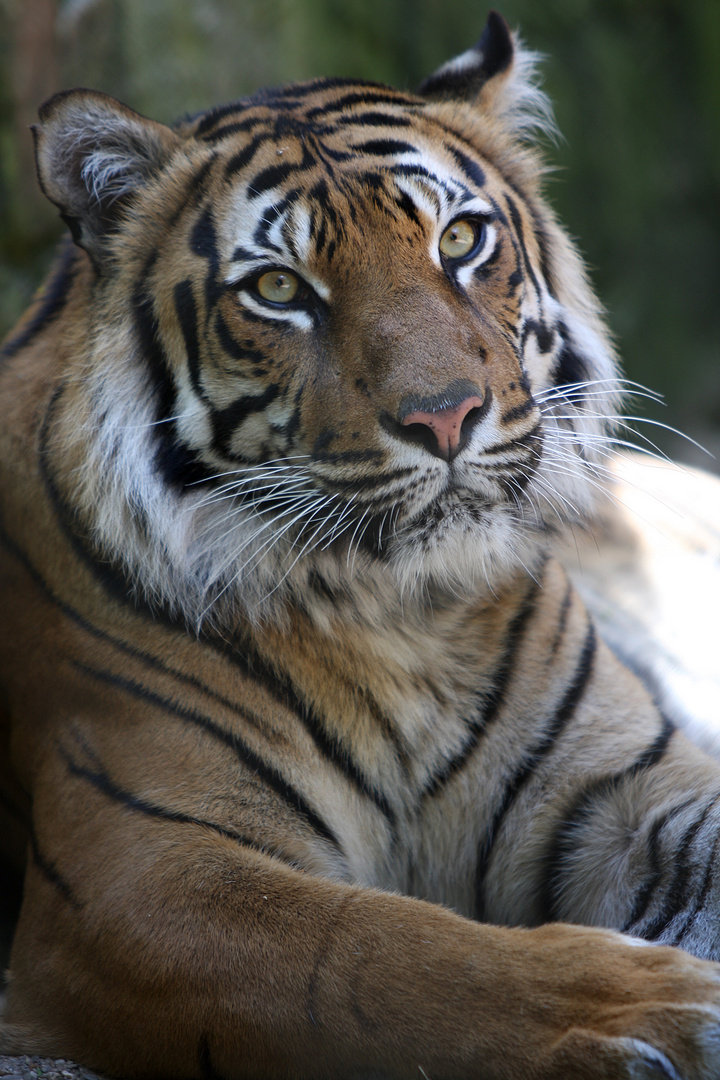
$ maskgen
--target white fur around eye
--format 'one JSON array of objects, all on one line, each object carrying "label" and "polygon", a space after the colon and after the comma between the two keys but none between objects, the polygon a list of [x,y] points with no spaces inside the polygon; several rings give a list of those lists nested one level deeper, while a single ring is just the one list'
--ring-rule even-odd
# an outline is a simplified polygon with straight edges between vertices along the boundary
[{"label": "white fur around eye", "polygon": [[313,320],[307,312],[295,307],[283,307],[279,306],[273,307],[256,298],[248,288],[243,288],[237,294],[240,302],[250,310],[265,319],[274,319],[291,323],[301,330],[308,331],[313,328]]}]

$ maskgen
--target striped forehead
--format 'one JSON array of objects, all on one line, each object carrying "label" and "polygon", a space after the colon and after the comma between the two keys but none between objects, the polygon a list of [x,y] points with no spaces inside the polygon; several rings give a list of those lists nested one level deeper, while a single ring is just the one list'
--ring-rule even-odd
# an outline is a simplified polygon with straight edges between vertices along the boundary
[{"label": "striped forehead", "polygon": [[250,147],[234,155],[228,167],[242,155],[251,159],[240,168],[232,167],[234,194],[228,229],[233,240],[231,281],[271,258],[287,264],[308,264],[318,233],[338,239],[339,221],[355,218],[358,212],[386,197],[412,219],[442,224],[461,213],[491,214],[494,206],[486,191],[486,172],[478,161],[451,143],[438,149],[438,138],[424,132],[392,131],[389,121],[397,119],[388,114],[388,128],[376,133],[365,124],[346,123],[329,131],[311,131],[300,136],[269,132],[261,139],[256,135]]}]

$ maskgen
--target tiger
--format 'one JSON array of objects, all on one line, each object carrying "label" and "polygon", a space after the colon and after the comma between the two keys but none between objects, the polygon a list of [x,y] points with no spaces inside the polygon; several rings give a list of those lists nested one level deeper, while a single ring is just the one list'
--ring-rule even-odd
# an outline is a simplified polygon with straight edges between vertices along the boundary
[{"label": "tiger", "polygon": [[[623,570],[638,583],[652,561],[641,553],[651,529],[612,497],[638,480],[634,458],[610,458],[623,391],[615,350],[581,260],[544,196],[544,139],[553,122],[532,51],[492,12],[477,44],[410,91],[334,77],[268,90],[165,127],[96,91],[62,91],[42,106],[34,131],[39,183],[70,229],[47,283],[4,347],[1,377],[2,799],[4,850],[24,866],[23,900],[11,952],[0,1053],[59,1056],[119,1078],[480,1077],[504,1080],[711,1079],[720,1073],[720,765],[682,731],[659,662],[646,671],[600,601],[598,625],[581,598]],[[591,552],[596,542],[600,569],[575,572],[565,548]],[[695,477],[710,507],[718,482]]]}]

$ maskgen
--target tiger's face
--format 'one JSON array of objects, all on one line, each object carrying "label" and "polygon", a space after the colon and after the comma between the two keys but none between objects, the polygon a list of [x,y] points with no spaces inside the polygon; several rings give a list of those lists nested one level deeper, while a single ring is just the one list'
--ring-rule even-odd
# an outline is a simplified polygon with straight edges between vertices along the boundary
[{"label": "tiger's face", "polygon": [[[111,539],[113,512],[97,527],[98,478],[110,469],[107,446],[123,466],[111,499],[128,504],[127,485],[144,478],[143,501],[155,554],[143,553],[148,592],[169,599],[196,623],[219,597],[237,597],[250,608],[321,573],[329,582],[388,574],[402,589],[418,582],[488,586],[541,551],[544,533],[585,513],[593,485],[588,475],[611,408],[597,406],[616,395],[614,361],[580,263],[539,193],[540,162],[520,137],[539,95],[532,98],[527,55],[515,51],[505,29],[490,21],[495,38],[434,75],[417,98],[372,84],[320,81],[273,92],[204,114],[171,132],[95,94],[64,95],[47,105],[38,137],[40,177],[96,266],[94,356],[75,384],[74,409],[103,417],[106,450],[92,448],[81,471],[87,512],[95,515],[98,544],[138,575],[132,558]],[[72,183],[67,179],[70,139],[79,163]]]}]

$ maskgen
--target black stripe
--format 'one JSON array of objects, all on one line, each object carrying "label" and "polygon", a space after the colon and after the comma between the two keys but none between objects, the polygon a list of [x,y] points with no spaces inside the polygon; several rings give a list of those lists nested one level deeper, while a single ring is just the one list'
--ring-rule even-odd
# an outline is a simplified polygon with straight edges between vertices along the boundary
[{"label": "black stripe", "polygon": [[[386,484],[390,484],[414,475],[418,471],[413,467],[398,468],[390,472],[385,472],[375,475],[358,477],[353,479],[333,478],[331,482],[333,491],[340,492],[346,495],[374,490]],[[327,461],[327,455],[320,455],[314,459],[323,462]]]},{"label": "black stripe", "polygon": [[242,169],[249,165],[260,146],[267,141],[267,134],[257,135],[242,149],[230,158],[225,167],[225,177],[230,177]]},{"label": "black stripe", "polygon": [[39,449],[38,460],[40,474],[48,500],[62,531],[82,565],[88,566],[110,596],[119,602],[136,606],[133,599],[133,587],[119,567],[96,555],[76,510],[68,506],[61,497],[49,470],[48,440],[55,409],[66,387],[62,382],[55,390],[50,400],[39,434]]},{"label": "black stripe", "polygon": [[215,314],[215,329],[222,348],[233,360],[246,361],[254,365],[255,374],[266,373],[265,365],[269,359],[268,355],[247,342],[240,343],[233,336],[219,309]]},{"label": "black stripe", "polygon": [[[290,710],[300,721],[311,738],[318,752],[343,773],[347,780],[352,783],[361,794],[370,799],[386,817],[392,826],[395,822],[395,815],[385,795],[372,785],[350,754],[347,748],[334,733],[330,733],[318,715],[299,695],[289,679],[280,675],[266,663],[260,655],[249,647],[241,652],[229,651],[229,657],[241,668],[245,675],[257,683],[283,707]],[[387,736],[393,726],[384,715],[378,722],[381,731]]]},{"label": "black stripe", "polygon": [[424,166],[417,164],[399,164],[392,167],[392,174],[397,175],[415,178],[419,177],[430,181],[433,188],[440,187],[446,190],[446,185],[432,172]]},{"label": "black stripe", "polygon": [[412,223],[419,227],[421,223],[415,204],[405,192],[399,192],[396,196],[396,201],[399,208]]},{"label": "black stripe", "polygon": [[506,783],[503,798],[494,815],[489,829],[479,848],[475,882],[476,905],[475,918],[480,922],[484,916],[484,883],[494,846],[507,815],[523,789],[535,773],[538,767],[554,748],[571,720],[591,680],[594,668],[594,660],[597,648],[597,639],[594,625],[590,622],[573,679],[555,713],[554,718],[533,750],[526,754],[525,759]]},{"label": "black stripe", "polygon": [[493,268],[502,258],[504,251],[503,239],[499,237],[492,252],[488,258],[473,270],[473,276],[476,281],[482,281],[489,276]]},{"label": "black stripe", "polygon": [[279,393],[279,386],[275,383],[271,383],[259,395],[244,395],[222,409],[213,409],[210,414],[213,430],[212,448],[227,456],[232,456],[230,450],[230,442],[240,426],[250,415],[261,412],[275,400]]},{"label": "black stripe", "polygon": [[334,453],[319,454],[314,457],[314,461],[325,464],[345,464],[357,462],[378,461],[384,457],[383,452],[379,450],[367,449],[368,450],[346,451]]},{"label": "black stripe", "polygon": [[524,265],[527,273],[530,277],[538,294],[541,292],[536,274],[530,260],[526,245],[522,220],[520,213],[516,204],[512,198],[506,194],[505,197],[518,243],[521,251]]},{"label": "black stripe", "polygon": [[524,402],[507,410],[501,417],[501,424],[506,425],[529,414],[536,407],[534,399],[531,397]]},{"label": "black stripe", "polygon": [[539,421],[530,431],[526,432],[520,436],[499,442],[483,449],[483,456],[486,457],[491,454],[496,453],[505,453],[510,450],[521,449],[529,449],[531,452],[531,459],[537,460],[540,455],[535,445],[541,440],[541,421]]},{"label": "black stripe", "polygon": [[131,308],[134,326],[144,364],[151,378],[152,387],[157,403],[157,420],[164,420],[172,415],[176,390],[170,367],[160,341],[159,326],[154,310],[153,297],[147,290],[147,286],[153,272],[157,257],[156,251],[145,262],[140,273],[137,286],[133,293]]},{"label": "black stripe", "polygon": [[303,159],[300,163],[288,162],[283,164],[270,166],[256,175],[248,186],[248,198],[252,200],[268,191],[277,187],[290,176],[303,173],[316,164],[316,160],[305,146]]},{"label": "black stripe", "polygon": [[467,721],[468,737],[462,749],[445,763],[427,782],[421,796],[423,800],[434,796],[458,773],[464,768],[478,745],[481,736],[496,718],[505,700],[516,658],[527,624],[534,612],[540,584],[532,582],[525,598],[517,613],[510,622],[505,633],[505,650],[496,671],[492,689],[480,701],[479,714],[476,718]]},{"label": "black stripe", "polygon": [[[673,920],[685,907],[689,899],[693,866],[689,866],[690,860],[690,849],[693,841],[717,802],[716,798],[705,808],[703,812],[688,828],[675,846],[673,877],[667,888],[662,906],[650,923],[639,931],[641,936],[648,940],[657,940]],[[685,810],[696,799],[691,799],[666,816],[666,821]]]},{"label": "black stripe", "polygon": [[[204,135],[197,136],[209,144],[216,143],[231,136],[251,130],[256,127],[261,126],[267,128],[267,119],[255,117],[242,121],[227,124]],[[226,178],[242,168],[243,162],[237,162],[234,157],[226,167]]]},{"label": "black stripe", "polygon": [[547,354],[551,351],[555,341],[556,329],[554,326],[546,326],[542,321],[534,319],[527,319],[523,328],[520,343],[520,351],[524,352],[528,338],[531,334],[535,337],[539,351],[543,354]]},{"label": "black stripe", "polygon": [[[413,120],[407,117],[393,113],[386,113],[378,111],[369,111],[360,113],[354,113],[345,117],[339,118],[339,122],[345,127],[355,125],[366,128],[379,127],[407,128],[413,126]],[[413,149],[418,150],[418,146]]]},{"label": "black stripe", "polygon": [[556,623],[556,632],[550,650],[552,656],[556,655],[564,636],[569,613],[574,594],[572,583],[568,581],[566,590]]},{"label": "black stripe", "polygon": [[[395,106],[418,106],[418,100],[377,84],[369,83],[365,84],[354,84],[360,88],[305,112],[305,119],[310,122],[320,116],[327,116],[351,108],[357,104],[372,106],[385,103]],[[354,115],[347,118],[349,122],[354,122]]]},{"label": "black stripe", "polygon": [[120,787],[101,766],[94,769],[78,764],[64,747],[60,747],[59,751],[64,760],[71,775],[89,783],[110,799],[130,810],[174,824],[192,825],[207,829],[225,838],[256,851],[267,851],[267,845],[258,843],[245,835],[225,826],[153,803]]},{"label": "black stripe", "polygon": [[168,219],[168,231],[175,228],[180,222],[184,215],[192,216],[196,214],[201,202],[205,198],[206,180],[217,158],[217,153],[213,152],[202,165],[198,166],[194,174],[187,178],[185,184],[187,196],[178,200],[175,210]]},{"label": "black stripe", "polygon": [[631,927],[642,920],[645,915],[662,877],[662,868],[659,857],[659,840],[660,834],[664,827],[680,813],[685,811],[695,800],[690,799],[660,815],[653,824],[648,835],[647,846],[647,854],[649,865],[649,875],[636,896],[630,916],[621,929],[623,933],[628,933]]},{"label": "black stripe", "polygon": [[411,153],[418,154],[419,151],[417,146],[402,140],[386,138],[388,139],[373,139],[354,145],[352,148],[355,153],[362,153],[375,156],[388,156],[406,153]]},{"label": "black stripe", "polygon": [[[553,385],[557,387],[585,382],[588,378],[589,371],[587,363],[571,345],[565,339],[556,360],[553,373]],[[573,396],[578,403],[582,402],[584,395],[576,392]]]},{"label": "black stripe", "polygon": [[173,292],[175,309],[185,346],[189,373],[192,385],[198,397],[207,402],[208,398],[200,381],[200,352],[197,323],[197,310],[191,280],[185,279],[175,285]]},{"label": "black stripe", "polygon": [[624,779],[633,777],[654,767],[662,761],[665,756],[669,745],[676,730],[675,726],[669,718],[660,713],[662,725],[661,731],[655,740],[624,773],[619,774],[613,781],[619,782]]},{"label": "black stripe", "polygon": [[211,311],[224,289],[224,285],[220,283],[220,263],[216,230],[211,209],[207,207],[197,220],[191,232],[190,241],[190,248],[193,253],[208,262],[205,284],[206,322],[209,318]]},{"label": "black stripe", "polygon": [[[341,163],[346,161],[356,159],[356,154],[352,151],[344,151],[332,148],[328,145],[318,143],[316,147],[319,159],[328,166],[332,163]],[[337,129],[337,125],[322,128],[316,127],[312,129],[314,137],[316,136],[334,133]],[[327,171],[333,180],[336,175],[335,170],[330,166]],[[347,182],[343,183],[341,179],[340,185],[343,189],[347,186]]]},{"label": "black stripe", "polygon": [[43,875],[60,893],[68,904],[75,910],[81,910],[83,905],[76,897],[72,889],[53,863],[41,854],[34,829],[30,828],[29,843],[32,860],[37,868]]},{"label": "black stripe", "polygon": [[241,133],[250,131],[255,128],[261,126],[267,129],[268,123],[268,118],[260,116],[254,115],[245,119],[228,123],[206,133],[202,132],[198,129],[195,136],[201,138],[208,143],[213,143],[218,142],[225,138]]},{"label": "black stripe", "polygon": [[[291,208],[300,198],[298,190],[292,190],[281,199],[266,208],[253,234],[253,242],[260,247],[266,247],[283,254],[282,248],[272,242],[270,238],[270,231],[275,222]],[[283,224],[283,235],[289,229],[287,219]],[[290,243],[294,244],[291,239]]]},{"label": "black stripe", "polygon": [[176,488],[206,480],[210,473],[194,452],[178,439],[176,424],[172,419],[176,397],[176,389],[170,366],[160,341],[159,325],[154,312],[153,297],[145,290],[158,254],[153,253],[145,264],[139,278],[139,284],[133,295],[132,312],[144,368],[150,379],[152,391],[156,400],[156,423],[152,431],[156,447],[155,464],[169,487]]},{"label": "black stripe", "polygon": [[340,843],[330,828],[319,816],[295,787],[291,784],[271,765],[266,762],[248,746],[236,733],[226,730],[210,717],[196,710],[186,708],[163,697],[134,680],[126,679],[107,671],[98,670],[76,661],[74,666],[88,676],[115,687],[169,714],[192,724],[227,746],[250,772],[255,774],[311,826],[313,830],[341,851]]},{"label": "black stripe", "polygon": [[[249,97],[233,101],[223,105],[216,106],[204,113],[186,118],[185,122],[191,123],[198,121],[195,130],[196,137],[203,136],[208,133],[221,121],[235,114],[242,115],[247,112],[250,102]],[[266,122],[266,118],[254,116],[243,121],[249,125]]]},{"label": "black stripe", "polygon": [[0,350],[0,360],[9,359],[30,343],[35,336],[57,317],[65,305],[74,279],[74,272],[78,250],[69,238],[64,241],[51,273],[38,298],[34,312],[16,333],[8,338]]},{"label": "black stripe", "polygon": [[712,848],[707,857],[706,869],[702,886],[696,895],[690,908],[687,912],[683,921],[676,931],[673,940],[667,944],[681,946],[686,938],[689,931],[693,926],[698,915],[703,909],[713,883],[714,875],[720,842],[720,831],[715,836]]},{"label": "black stripe", "polygon": [[253,262],[257,261],[258,257],[257,253],[252,251],[248,248],[239,245],[235,248],[230,261],[239,262]]},{"label": "black stripe", "polygon": [[551,242],[539,213],[532,201],[528,200],[526,204],[533,222],[534,235],[539,248],[540,258],[540,269],[551,296],[556,299],[557,293],[557,283],[551,269],[550,260],[550,253]]},{"label": "black stripe", "polygon": [[[358,791],[373,803],[386,818],[393,829],[396,825],[396,815],[387,798],[377,787],[370,782],[338,738],[330,735],[315,713],[305,709],[302,713],[302,722],[320,753],[339,769]],[[386,735],[390,734],[389,723],[379,724]]]},{"label": "black stripe", "polygon": [[[260,717],[245,706],[223,695],[195,676],[171,667],[151,654],[132,645],[92,624],[76,610],[57,596],[26,556],[9,537],[0,523],[0,541],[26,571],[46,601],[56,606],[62,614],[82,630],[98,640],[104,642],[124,655],[143,663],[152,670],[173,679],[181,685],[192,688],[228,710],[234,715],[241,718],[261,736],[268,737],[268,732]],[[214,646],[203,643],[202,648]]]},{"label": "black stripe", "polygon": [[462,170],[467,180],[477,188],[484,188],[486,185],[486,177],[484,172],[480,165],[473,159],[455,147],[449,148],[451,154]]},{"label": "black stripe", "polygon": [[573,851],[580,841],[582,830],[592,817],[594,808],[598,803],[609,798],[626,783],[642,773],[649,771],[663,760],[676,729],[669,719],[661,714],[661,730],[652,744],[644,750],[632,764],[620,772],[591,779],[562,815],[560,823],[546,853],[542,893],[539,899],[539,906],[543,914],[543,921],[556,921],[559,917],[559,903],[562,892],[562,883]]}]

